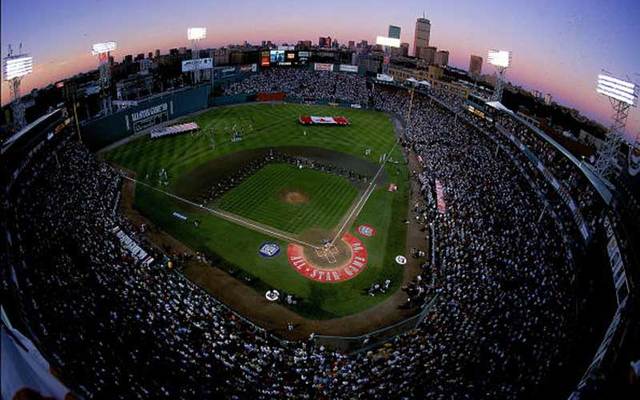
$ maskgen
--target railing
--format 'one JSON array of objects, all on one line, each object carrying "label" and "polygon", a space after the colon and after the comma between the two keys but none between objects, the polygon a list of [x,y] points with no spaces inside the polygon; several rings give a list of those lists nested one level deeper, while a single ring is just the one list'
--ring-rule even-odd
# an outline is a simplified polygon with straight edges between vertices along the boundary
[{"label": "railing", "polygon": [[513,113],[509,116],[521,123],[531,130],[561,153],[575,165],[586,177],[602,198],[604,202],[608,205],[610,204],[613,196],[611,192],[599,176],[594,173],[585,162],[579,160],[565,148],[544,132],[521,117]]},{"label": "railing", "polygon": [[516,147],[520,149],[531,162],[541,173],[558,194],[560,198],[570,210],[573,217],[574,221],[585,241],[589,240],[591,236],[590,231],[580,210],[571,196],[564,186],[549,170],[535,154],[522,142],[512,133],[500,125],[496,124],[497,131],[508,138]]},{"label": "railing", "polygon": [[393,324],[359,336],[344,336],[314,335],[313,341],[316,345],[320,345],[349,354],[354,354],[364,352],[379,346],[390,339],[418,327],[424,320],[437,300],[439,294],[435,294],[430,301],[425,303],[418,314]]}]

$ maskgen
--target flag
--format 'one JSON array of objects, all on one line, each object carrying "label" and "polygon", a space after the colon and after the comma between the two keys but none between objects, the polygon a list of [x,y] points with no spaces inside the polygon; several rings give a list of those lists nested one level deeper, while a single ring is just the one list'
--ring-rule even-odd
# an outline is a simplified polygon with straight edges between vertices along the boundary
[{"label": "flag", "polygon": [[447,208],[444,193],[444,187],[442,183],[438,180],[436,178],[435,183],[436,192],[437,200],[437,208],[440,213],[443,214],[445,213]]}]

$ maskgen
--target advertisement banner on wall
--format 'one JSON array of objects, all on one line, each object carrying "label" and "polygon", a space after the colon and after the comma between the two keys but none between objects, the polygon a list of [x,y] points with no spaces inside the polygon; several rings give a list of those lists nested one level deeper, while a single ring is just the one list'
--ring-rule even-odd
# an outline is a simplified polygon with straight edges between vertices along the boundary
[{"label": "advertisement banner on wall", "polygon": [[340,71],[343,72],[348,72],[357,73],[358,71],[358,66],[345,64],[341,64],[340,67]]},{"label": "advertisement banner on wall", "polygon": [[248,73],[257,72],[257,64],[253,64],[241,65],[239,68],[239,72],[242,73]]},{"label": "advertisement banner on wall", "polygon": [[315,63],[314,66],[314,70],[317,71],[327,71],[332,72],[333,70],[334,65],[329,63]]},{"label": "advertisement banner on wall", "polygon": [[213,62],[212,58],[202,58],[200,59],[195,59],[182,61],[182,72],[190,72],[200,70],[213,69]]},{"label": "advertisement banner on wall", "polygon": [[133,124],[133,131],[138,132],[163,122],[169,120],[169,107],[167,102],[155,106],[131,113],[130,117]]}]

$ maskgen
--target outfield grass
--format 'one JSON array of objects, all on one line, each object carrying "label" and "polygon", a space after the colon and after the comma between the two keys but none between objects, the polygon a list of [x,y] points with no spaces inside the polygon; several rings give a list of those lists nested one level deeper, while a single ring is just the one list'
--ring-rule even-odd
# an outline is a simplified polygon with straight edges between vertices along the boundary
[{"label": "outfield grass", "polygon": [[[371,238],[361,238],[369,253],[368,267],[355,278],[345,282],[328,284],[311,281],[298,274],[288,263],[286,256],[287,243],[220,219],[141,185],[136,186],[135,207],[159,227],[195,250],[218,255],[224,259],[221,267],[240,271],[254,278],[252,285],[261,291],[271,287],[294,294],[304,300],[295,310],[306,317],[322,319],[344,316],[364,310],[382,301],[400,286],[403,270],[392,261],[394,257],[405,252],[406,226],[403,222],[407,214],[409,190],[407,167],[403,163],[385,165],[388,181],[398,184],[398,192],[392,193],[380,186],[375,190],[350,231],[356,237],[355,227],[362,222],[377,228],[377,235]],[[256,104],[248,106],[218,108],[199,115],[195,119],[203,129],[213,128],[216,133],[216,147],[212,150],[210,137],[185,135],[152,140],[146,137],[128,143],[105,154],[105,158],[137,173],[138,178],[144,180],[149,173],[148,184],[156,185],[158,171],[163,168],[168,171],[170,185],[165,190],[171,191],[182,175],[214,158],[241,150],[281,146],[316,146],[354,155],[376,163],[381,155],[389,151],[395,141],[392,123],[386,115],[377,112],[317,106]],[[234,196],[253,198],[252,190],[260,190],[263,196],[272,196],[276,188],[251,183],[254,176],[223,197],[221,207],[258,221],[273,212],[288,216],[282,221],[273,219],[268,225],[288,224],[286,230],[304,229],[290,221],[291,214],[273,202],[272,207],[260,210],[261,202],[256,203],[253,218],[246,213],[254,210],[233,201]],[[345,115],[353,123],[347,127],[302,127],[296,122],[300,114],[325,115]],[[392,279],[392,290],[387,295],[369,296],[364,293],[371,283]],[[278,242],[283,250],[279,256],[270,259],[259,256],[258,247],[266,241]],[[228,129],[235,124],[247,130],[243,142],[231,143]],[[175,210],[192,219],[200,219],[200,227],[178,220],[171,215]],[[328,224],[340,217],[339,212],[327,211],[316,217]],[[322,196],[326,190],[319,190],[312,185],[303,189],[315,193],[310,198]],[[393,160],[404,160],[400,150],[397,146],[391,155]],[[294,173],[291,178],[300,186],[307,184],[304,177],[297,178]],[[354,198],[344,194],[346,209]],[[364,151],[371,148],[371,154],[365,158]],[[345,179],[329,175],[349,185]]]},{"label": "outfield grass", "polygon": [[[299,169],[289,164],[268,164],[235,188],[225,194],[214,202],[215,207],[233,213],[287,232],[298,234],[310,228],[330,229],[335,227],[346,212],[358,193],[355,187],[342,177],[308,169]],[[287,202],[282,196],[288,191],[294,191],[305,197],[298,203]]]},{"label": "outfield grass", "polygon": [[[204,132],[213,129],[215,137],[215,148],[211,147],[210,135],[180,135],[152,140],[147,136],[108,152],[104,157],[138,173],[139,177],[151,176],[156,177],[162,168],[167,170],[170,184],[186,172],[207,161],[225,154],[248,149],[281,146],[315,146],[363,157],[366,149],[372,150],[368,159],[376,163],[380,156],[391,148],[395,140],[391,122],[385,114],[371,111],[318,106],[279,104],[257,104],[253,105],[217,108],[185,121],[196,121]],[[351,125],[344,127],[312,126],[302,126],[297,122],[299,115],[344,115],[351,121]],[[232,129],[233,125],[247,132],[241,142],[231,143]]]}]

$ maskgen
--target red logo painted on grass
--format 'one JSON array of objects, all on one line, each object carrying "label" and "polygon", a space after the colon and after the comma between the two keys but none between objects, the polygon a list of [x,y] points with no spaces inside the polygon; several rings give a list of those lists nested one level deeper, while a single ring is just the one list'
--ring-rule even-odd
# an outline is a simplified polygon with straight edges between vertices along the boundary
[{"label": "red logo painted on grass", "polygon": [[309,279],[319,282],[342,282],[353,278],[359,274],[366,268],[368,259],[367,251],[361,240],[347,232],[341,240],[346,243],[351,250],[351,256],[348,262],[339,265],[328,267],[320,267],[315,265],[305,257],[303,246],[291,243],[288,245],[287,254],[290,265],[299,273]]},{"label": "red logo painted on grass", "polygon": [[367,237],[371,237],[375,236],[376,233],[376,229],[370,225],[366,224],[362,224],[357,227],[357,232],[362,236]]}]

